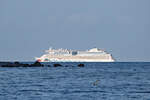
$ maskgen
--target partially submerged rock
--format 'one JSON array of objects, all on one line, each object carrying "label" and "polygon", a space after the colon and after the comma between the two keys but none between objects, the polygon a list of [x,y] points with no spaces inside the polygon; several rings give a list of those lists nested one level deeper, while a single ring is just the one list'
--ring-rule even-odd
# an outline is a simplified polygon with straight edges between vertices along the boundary
[{"label": "partially submerged rock", "polygon": [[[38,61],[37,61],[32,64],[25,63],[21,63],[17,61],[13,63],[9,62],[10,63],[6,62],[8,63],[2,63],[1,62],[0,67],[44,67],[45,66],[50,67],[52,66],[50,65],[44,65],[42,64]],[[56,63],[52,65],[54,67],[59,67],[64,65],[59,64],[60,63]],[[79,67],[84,67],[85,65],[81,63],[77,65]],[[72,65],[65,65],[63,66],[66,67],[76,67]]]},{"label": "partially submerged rock", "polygon": [[53,64],[54,67],[63,66],[60,64]]},{"label": "partially submerged rock", "polygon": [[24,64],[19,62],[9,63],[2,65],[0,66],[3,67],[43,67],[44,65],[37,61],[33,64]]},{"label": "partially submerged rock", "polygon": [[36,63],[29,65],[32,67],[42,67],[45,66],[38,61],[34,62]]},{"label": "partially submerged rock", "polygon": [[84,64],[78,64],[78,67],[84,67]]},{"label": "partially submerged rock", "polygon": [[10,63],[6,63],[2,65],[0,66],[2,67],[20,67],[20,63],[18,62],[13,62],[15,63],[8,62]]}]

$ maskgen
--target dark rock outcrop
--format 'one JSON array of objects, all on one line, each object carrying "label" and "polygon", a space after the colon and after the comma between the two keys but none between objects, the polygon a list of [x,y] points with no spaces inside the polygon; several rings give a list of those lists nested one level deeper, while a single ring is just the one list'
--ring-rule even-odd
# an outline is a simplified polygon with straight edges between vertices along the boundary
[{"label": "dark rock outcrop", "polygon": [[32,67],[43,67],[44,65],[37,61],[35,63],[30,65]]},{"label": "dark rock outcrop", "polygon": [[63,66],[60,64],[53,64],[54,67]]},{"label": "dark rock outcrop", "polygon": [[78,64],[78,67],[84,67],[84,64]]},{"label": "dark rock outcrop", "polygon": [[20,67],[20,63],[18,62],[10,63],[12,62],[1,65],[1,67]]},{"label": "dark rock outcrop", "polygon": [[2,67],[43,67],[44,65],[37,61],[33,64],[24,64],[19,62],[9,63],[7,63],[0,66]]}]

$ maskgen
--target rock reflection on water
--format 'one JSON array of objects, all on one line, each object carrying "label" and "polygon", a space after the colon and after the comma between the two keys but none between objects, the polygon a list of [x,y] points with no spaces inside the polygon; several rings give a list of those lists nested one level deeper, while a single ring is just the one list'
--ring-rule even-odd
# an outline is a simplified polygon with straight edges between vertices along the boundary
[{"label": "rock reflection on water", "polygon": [[67,67],[32,67],[26,68],[22,67],[16,68],[0,68],[0,100],[51,100],[49,99],[56,100],[149,100],[150,98],[150,63],[84,63],[86,67],[79,68],[81,67],[71,67],[78,65],[75,63],[62,63],[62,65],[66,64],[69,66]]}]

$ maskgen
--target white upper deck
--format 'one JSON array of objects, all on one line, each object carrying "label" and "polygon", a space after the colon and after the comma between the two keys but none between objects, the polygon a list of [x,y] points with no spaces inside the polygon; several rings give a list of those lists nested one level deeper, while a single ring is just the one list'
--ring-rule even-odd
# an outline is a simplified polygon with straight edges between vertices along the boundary
[{"label": "white upper deck", "polygon": [[[58,49],[48,48],[50,49],[45,51],[49,53],[52,52],[74,52],[72,51],[81,52],[77,50],[62,49],[63,48],[59,49]],[[90,49],[86,51],[81,51],[83,52],[105,52],[105,51],[98,48],[94,48]]]},{"label": "white upper deck", "polygon": [[102,50],[97,48],[93,48],[89,50],[87,51],[89,52],[105,52]]},{"label": "white upper deck", "polygon": [[47,53],[51,55],[84,55],[82,56],[88,55],[86,56],[91,55],[91,56],[94,55],[98,55],[101,54],[99,55],[103,54],[107,54],[105,51],[97,48],[93,48],[85,51],[71,50],[67,49],[64,49],[60,48],[62,49],[57,49],[49,48],[49,50],[46,50]]}]

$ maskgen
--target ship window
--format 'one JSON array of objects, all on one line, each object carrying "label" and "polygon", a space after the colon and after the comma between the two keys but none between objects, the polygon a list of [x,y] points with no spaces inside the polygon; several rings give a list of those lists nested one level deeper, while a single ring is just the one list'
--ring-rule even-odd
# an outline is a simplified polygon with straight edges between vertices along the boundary
[{"label": "ship window", "polygon": [[72,55],[77,55],[77,53],[78,52],[74,51],[73,50]]},{"label": "ship window", "polygon": [[45,58],[45,61],[48,61],[48,58]]}]

